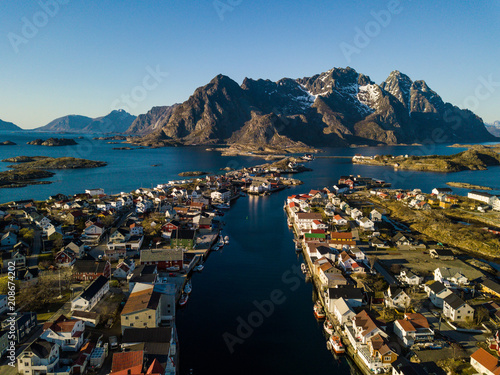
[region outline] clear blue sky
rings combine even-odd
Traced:
[[[480,91],[478,101],[475,91],[482,78],[500,82],[500,26],[500,1],[402,0],[388,23],[380,24],[371,13],[387,10],[391,1],[349,1],[249,0],[192,1],[129,0],[117,1],[59,0],[67,3],[45,11],[39,3],[51,3],[58,0],[20,1],[0,1],[0,119],[13,122],[26,129],[44,125],[53,119],[68,114],[80,114],[94,117],[106,114],[122,103],[121,96],[135,92],[135,99],[127,108],[135,115],[146,112],[154,105],[167,105],[186,100],[196,88],[207,83],[218,73],[228,75],[239,83],[246,77],[276,80],[285,77],[296,78],[314,75],[335,67],[351,66],[378,83],[382,82],[392,70],[400,70],[415,80],[423,79],[446,100],[462,108],[474,106],[475,112],[488,122],[500,119],[500,83]],[[168,73],[156,86],[152,80],[146,80],[148,90],[141,89],[149,67]],[[354,44],[357,29],[367,29],[372,33],[367,46]],[[347,59],[341,48],[343,42],[359,49]],[[23,27],[27,21],[35,24],[35,30]]]

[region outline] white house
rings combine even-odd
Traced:
[[[470,358],[470,362],[472,367],[480,374],[489,375],[496,375],[500,372],[500,368],[498,358],[482,348],[480,348],[472,354]]]
[[[408,348],[417,342],[432,342],[434,339],[434,331],[431,329],[427,320],[421,313],[406,313],[404,319],[399,319],[394,322],[394,332],[401,340]]]
[[[337,214],[337,215],[334,216],[332,220],[335,224],[342,226],[347,225],[348,221],[341,216]]]
[[[434,276],[434,280],[441,282],[446,285],[457,286],[461,286],[470,284],[468,278],[461,273],[459,269],[442,267],[438,267],[433,272]]]
[[[95,188],[93,189],[87,189],[86,188],[85,193],[90,195],[93,196],[104,195],[104,189],[100,188]]]
[[[450,319],[452,322],[461,321],[472,320],[474,316],[474,309],[455,294],[452,293],[445,298],[444,297],[443,306],[443,315]]]
[[[390,286],[384,294],[384,301],[387,306],[393,308],[399,308],[404,309],[410,306],[411,299],[405,291],[397,287],[393,286]]]
[[[488,205],[493,206],[499,200],[497,196],[488,193],[475,191],[472,191],[468,193],[468,198],[474,200],[482,202],[487,204]]]
[[[84,292],[74,299],[71,304],[71,310],[85,311],[86,312],[91,311],[92,309],[102,298],[109,290],[109,280],[103,276],[98,276],[84,291]]]
[[[351,218],[355,220],[356,219],[360,217],[363,217],[363,214],[359,209],[355,208],[353,209],[352,209],[350,214]]]
[[[295,214],[295,222],[299,229],[304,230],[310,230],[312,227],[313,221],[316,220],[321,221],[323,216],[319,213],[307,213],[299,212]]]
[[[58,344],[62,351],[78,351],[84,343],[85,324],[82,320],[74,319],[68,319],[62,315],[53,322],[51,322],[44,324],[43,331],[40,338],[52,343]]]
[[[58,367],[59,361],[59,345],[45,341],[39,338],[26,348],[19,356],[17,360],[18,368],[18,373],[25,375],[39,375],[56,372],[53,370]]]
[[[365,217],[358,217],[356,220],[356,221],[360,227],[361,228],[364,230],[372,231],[375,229],[374,226],[374,222],[369,219]]]
[[[423,282],[424,278],[415,274],[411,271],[407,270],[401,270],[400,273],[399,277],[402,282],[407,284],[410,285],[419,285]]]
[[[354,337],[356,341],[353,344],[356,348],[357,344],[355,343],[359,342],[363,344],[367,344],[369,339],[374,336],[378,334],[383,337],[387,337],[387,334],[380,328],[377,325],[371,318],[365,310],[363,310],[354,317],[352,319],[352,329],[354,333]]]
[[[443,308],[443,301],[448,295],[452,294],[452,291],[446,287],[443,283],[436,281],[429,285],[425,285],[425,290],[429,298],[433,305],[439,308]]]
[[[375,209],[373,209],[370,213],[370,220],[374,222],[378,222],[382,221],[382,214],[378,211]]]
[[[229,200],[231,197],[231,191],[227,189],[220,189],[211,193],[211,198],[215,200],[224,201],[229,201]]]
[[[333,304],[333,313],[336,318],[338,322],[341,326],[348,322],[352,321],[353,318],[356,314],[346,302],[343,298],[338,298]]]

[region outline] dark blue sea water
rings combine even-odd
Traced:
[[[282,191],[269,197],[249,197],[239,199],[224,217],[226,233],[232,242],[220,252],[211,254],[203,272],[193,276],[193,291],[187,306],[178,312],[177,319],[179,337],[182,374],[188,374],[192,368],[194,374],[332,374],[350,374],[352,370],[345,359],[337,360],[326,349],[326,340],[312,313],[313,290],[311,284],[307,284],[295,274],[300,262],[294,251],[293,237],[288,229],[282,206],[287,195],[333,185],[341,175],[356,174],[381,178],[400,188],[419,188],[427,192],[450,181],[466,182],[500,188],[500,168],[492,168],[487,171],[462,172],[450,174],[394,171],[390,168],[354,165],[347,159],[318,158],[308,165],[315,171],[296,176],[304,181],[304,185]],[[123,151],[111,150],[118,145],[108,144],[104,141],[78,140],[80,146],[55,148],[25,145],[31,139],[62,135],[27,133],[0,133],[0,141],[11,140],[19,146],[0,146],[0,159],[22,155],[71,156],[106,161],[109,166],[95,169],[64,171],[57,171],[50,185],[37,185],[19,189],[0,189],[0,202],[27,198],[44,199],[49,195],[59,192],[69,194],[80,192],[89,187],[103,187],[108,194],[129,191],[141,186],[149,187],[178,178],[177,173],[196,169],[214,173],[227,166],[234,168],[262,164],[262,159],[247,157],[222,157],[219,153],[207,152],[202,148],[170,148]],[[384,154],[451,154],[462,150],[439,145],[426,147],[399,147],[328,149],[322,155],[352,156],[358,152],[365,155]],[[250,320],[254,326],[240,331],[238,337],[238,325]],[[262,320],[257,305],[267,305],[266,315]],[[270,308],[267,302],[273,296],[276,302]],[[0,163],[0,170],[6,170],[7,163]],[[459,195],[467,192],[463,189],[454,189]]]

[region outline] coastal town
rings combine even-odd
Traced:
[[[175,374],[179,372],[179,338],[175,323],[177,311],[189,303],[193,272],[202,272],[210,253],[229,245],[231,240],[224,232],[224,214],[235,200],[250,195],[267,196],[302,182],[286,176],[309,170],[302,164],[314,159],[308,154],[300,159],[287,158],[278,162],[213,175],[185,172],[180,175],[197,177],[170,181],[152,188],[139,188],[131,192],[109,195],[100,187],[70,196],[56,194],[43,201],[28,200],[9,202],[0,206],[2,266],[0,293],[2,373],[39,374]],[[496,195],[471,190],[467,197],[455,195],[450,187],[437,187],[429,193],[391,188],[391,184],[379,179],[359,176],[341,176],[334,186],[288,196],[284,204],[288,225],[295,235],[295,251],[303,257],[302,271],[315,287],[316,302],[310,309],[325,331],[326,348],[336,356],[344,354],[364,373],[466,373],[473,368],[482,373],[493,373],[500,367],[492,364],[500,350],[500,285],[495,279],[500,266],[478,259],[482,248],[473,242],[474,250],[449,246],[445,237],[434,238],[432,233],[419,232],[408,216],[437,213],[451,215],[459,209],[461,218],[473,218],[472,222],[453,223],[474,232],[483,246],[498,239],[499,227],[479,223],[478,217],[499,218],[500,201]]]
[[[418,189],[408,190],[381,188],[385,181],[357,176],[342,176],[335,186],[288,196],[284,204],[288,224],[295,235],[296,251],[301,254],[303,261],[301,268],[307,279],[315,285],[316,303],[310,307],[319,322],[323,324],[327,348],[336,356],[345,353],[362,373],[423,374],[435,373],[460,374],[496,374],[500,369],[498,358],[500,351],[500,285],[497,278],[499,266],[488,260],[498,258],[498,247],[492,249],[482,261],[477,253],[447,246],[445,238],[435,238],[415,230],[414,226],[394,219],[398,211],[423,212],[429,213],[463,210],[462,218],[478,213],[500,221],[500,200],[496,195],[475,191],[469,192],[467,197],[458,196],[448,187],[437,187],[427,194]],[[498,243],[499,228],[464,222],[457,223],[473,233],[482,232],[487,239]],[[429,227],[437,223],[427,222]],[[459,237],[459,229],[454,236]]]
[[[1,374],[46,374],[175,374],[179,372],[179,341],[175,323],[177,311],[187,304],[193,287],[191,277],[194,272],[202,272],[210,253],[229,245],[230,239],[224,232],[224,214],[235,200],[248,194],[265,196],[302,182],[288,177],[281,177],[281,173],[297,173],[306,169],[299,161],[286,159],[282,163],[234,170],[221,174],[171,181],[153,188],[139,188],[131,192],[109,195],[101,188],[92,188],[71,196],[55,194],[42,201],[26,200],[10,202],[0,205],[1,254],[2,270],[0,277],[0,312],[2,319],[0,335]]]

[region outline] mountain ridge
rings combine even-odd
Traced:
[[[57,118],[53,120],[46,125],[31,130],[33,131],[52,132],[96,133],[121,133],[126,131],[132,124],[136,117],[123,110],[115,110],[104,116],[93,118],[80,115],[68,115]]]
[[[150,146],[213,144],[237,145],[249,149],[272,147],[285,151],[299,147],[334,147],[354,145],[386,145],[424,143],[442,143],[464,141],[482,142],[496,140],[486,129],[482,120],[470,111],[461,109],[445,101],[422,80],[413,81],[406,75],[396,70],[390,73],[384,82],[377,84],[368,76],[348,68],[337,68],[309,77],[295,79],[285,78],[275,82],[269,80],[245,78],[241,85],[225,75],[219,74],[204,86],[198,87],[185,102],[170,107],[155,107],[141,119],[141,133],[129,128],[128,133],[143,135],[132,142]],[[154,116],[149,113],[156,108],[161,108],[161,115]]]
[[[0,119],[0,131],[21,131],[25,130],[20,127],[11,122],[4,121]]]

